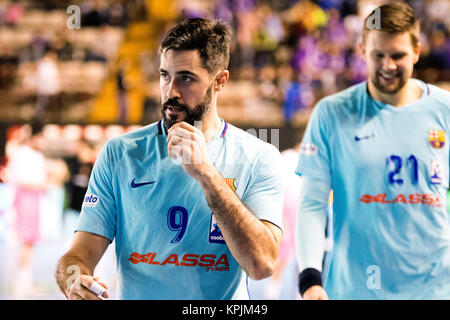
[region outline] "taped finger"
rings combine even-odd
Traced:
[[[97,297],[102,297],[102,296],[106,290],[102,285],[95,281],[94,281],[89,288],[90,291],[94,293]]]

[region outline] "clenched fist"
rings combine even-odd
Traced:
[[[208,172],[213,166],[207,153],[206,141],[202,131],[185,122],[180,122],[173,125],[168,131],[167,141],[168,143],[168,153],[171,158],[175,160],[178,159],[186,172],[191,176],[197,180],[199,180],[202,175]]]

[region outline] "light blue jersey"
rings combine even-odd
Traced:
[[[249,299],[246,284],[246,275],[228,249],[219,227],[205,198],[200,184],[186,173],[180,164],[176,163],[168,156],[166,134],[161,121],[109,140],[96,161],[85,198],[77,229],[100,235],[116,242],[118,277],[118,298],[123,299]],[[222,120],[222,127],[217,136],[207,143],[207,151],[211,161],[245,205],[260,219],[269,221],[282,228],[282,205],[281,156],[275,147],[229,124]]]
[[[450,234],[446,195],[449,185],[450,92],[414,79],[422,89],[422,98],[407,106],[396,107],[375,101],[368,93],[366,82],[351,87],[344,91],[322,99],[313,112],[303,139],[297,173],[330,183],[333,193],[333,211],[334,247],[328,271],[324,271],[326,291],[331,299],[450,299]]]

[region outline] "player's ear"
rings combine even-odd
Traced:
[[[418,42],[413,48],[414,55],[413,60],[413,61],[415,65],[418,61],[420,57],[422,47],[420,42]]]
[[[358,48],[360,51],[364,59],[365,59],[366,53],[366,48],[364,40],[363,39],[360,43],[359,41]]]
[[[222,70],[216,75],[215,80],[215,91],[220,91],[225,86],[228,81],[229,77],[229,71],[227,70]]]

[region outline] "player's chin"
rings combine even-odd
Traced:
[[[399,77],[395,77],[392,79],[387,80],[382,77],[379,77],[377,82],[377,86],[376,87],[382,92],[388,94],[394,94],[401,90],[405,84],[401,77],[397,76]]]
[[[168,129],[174,125],[174,124],[185,121],[186,120],[186,116],[180,115],[174,115],[172,114],[169,116],[166,114],[164,119],[166,124],[167,124]]]
[[[165,114],[166,118],[170,119],[175,122],[179,122],[184,121],[187,115],[186,111],[182,110],[177,110],[175,111],[170,109],[166,109],[165,112]]]

